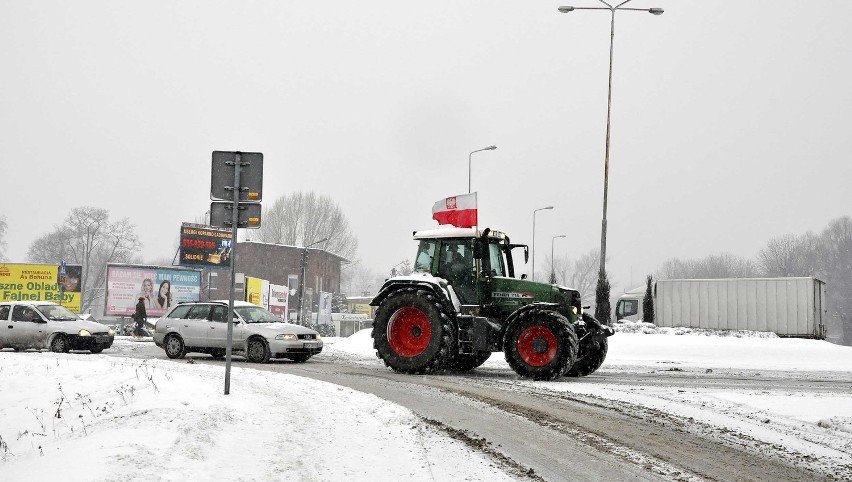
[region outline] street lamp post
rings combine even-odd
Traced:
[[[560,238],[564,238],[568,236],[564,234],[563,235],[559,235],[555,236],[552,237],[551,250],[551,281],[553,282],[555,277],[554,258],[554,245],[555,239]]]
[[[532,245],[532,265],[531,278],[533,282],[535,279],[535,219],[537,211],[546,210],[552,210],[554,206],[547,206],[539,209],[535,209],[533,213],[533,222]]]
[[[612,88],[613,54],[614,38],[614,30],[615,14],[617,10],[636,11],[648,12],[654,15],[662,15],[665,11],[661,8],[629,8],[623,6],[633,0],[626,0],[621,3],[614,6],[602,0],[598,0],[607,7],[584,7],[562,6],[558,8],[559,12],[564,13],[569,13],[575,10],[608,10],[611,14],[611,33],[609,55],[609,69],[608,86],[607,109],[604,177],[603,200],[599,278],[599,280],[605,278],[605,270],[606,248],[608,184],[610,141],[610,131]],[[600,304],[601,300],[596,300]]]
[[[303,299],[305,288],[305,281],[308,249],[313,246],[328,240],[328,238],[324,238],[307,245],[304,249],[301,262],[301,271],[298,306],[299,304],[298,321],[304,323],[303,303]]]
[[[487,150],[496,150],[497,146],[496,145],[492,145],[487,147],[473,151],[469,153],[469,186],[468,193],[471,193],[471,157],[473,153],[479,152]]]

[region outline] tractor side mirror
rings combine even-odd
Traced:
[[[488,241],[488,237],[490,233],[490,228],[485,228],[479,237],[475,239],[474,244],[473,253],[475,259],[482,259],[485,252],[487,252]]]

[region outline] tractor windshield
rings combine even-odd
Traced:
[[[430,273],[431,269],[432,261],[434,257],[436,243],[434,239],[425,239],[420,241],[419,247],[417,253],[413,270],[415,272],[423,272]]]

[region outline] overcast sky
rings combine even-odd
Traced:
[[[557,1],[243,1],[148,2],[4,0],[0,5],[0,145],[2,191],[0,214],[7,216],[9,261],[24,262],[28,245],[63,220],[73,206],[107,207],[115,218],[128,217],[138,228],[145,260],[172,258],[181,221],[193,221],[208,209],[212,150],[258,151],[264,154],[264,202],[297,190],[325,193],[340,203],[360,241],[359,256],[367,267],[381,272],[414,254],[412,230],[434,227],[430,206],[440,198],[468,191],[468,153],[495,143],[498,150],[473,154],[472,186],[479,193],[480,225],[507,231],[514,242],[531,243],[534,209],[554,205],[536,216],[537,274],[545,273],[553,235],[570,235],[555,241],[556,255],[578,255],[600,246],[609,33],[607,11],[557,12]],[[832,218],[851,214],[852,144],[851,2],[758,0],[731,4],[720,2],[633,0],[628,6],[665,8],[662,17],[629,10],[616,15],[609,205],[608,265],[615,292],[630,287],[671,257],[701,257],[723,251],[751,258],[772,236],[821,230]],[[578,0],[575,6],[598,6],[593,0]]]

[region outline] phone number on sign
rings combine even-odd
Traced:
[[[189,239],[183,239],[181,245],[185,248],[196,248],[212,250],[216,248],[217,244],[212,241],[197,240]]]

